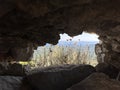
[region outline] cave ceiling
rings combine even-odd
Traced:
[[[109,50],[113,51],[119,55],[120,51],[120,0],[0,0],[0,53],[8,53],[11,49],[11,52],[19,52],[14,48],[25,48],[29,46],[30,47],[35,47],[39,45],[43,45],[47,42],[48,43],[56,44],[58,42],[60,33],[66,33],[72,36],[80,34],[84,31],[90,32],[94,32],[98,34],[100,36],[99,39],[102,40],[107,48],[110,43],[110,45],[111,49]],[[28,51],[32,51],[33,48],[32,48]]]

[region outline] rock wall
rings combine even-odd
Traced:
[[[114,36],[103,36],[105,37],[100,36],[100,38],[102,41],[102,43],[100,44],[96,44],[96,48],[95,49],[97,53],[96,52],[97,58],[99,63],[105,62],[116,67],[116,68],[120,69],[120,64],[119,66],[120,62],[120,42],[119,44],[120,40],[119,34],[117,37],[117,34],[114,38]]]
[[[109,63],[113,65],[118,68],[120,68],[120,56],[119,58],[120,52],[120,4],[120,0],[43,0],[11,0],[0,0],[0,56],[3,60],[7,60],[3,58],[5,57],[9,57],[9,56],[16,60],[29,60],[32,55],[34,49],[39,45],[44,45],[46,42],[56,44],[59,38],[59,33],[67,33],[72,36],[77,35],[83,32],[84,31],[97,33],[100,37],[98,38],[103,41],[102,46],[105,50],[105,62]]]

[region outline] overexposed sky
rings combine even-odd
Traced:
[[[99,41],[98,37],[100,37],[96,34],[92,33],[92,34],[84,32],[82,34],[77,36],[71,37],[67,34],[63,33],[65,34],[60,34],[60,41],[65,41],[71,39],[73,40],[71,41],[91,41],[89,42],[94,41],[100,42]]]

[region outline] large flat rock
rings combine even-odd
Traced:
[[[54,67],[50,67],[43,69],[42,69],[37,72],[31,74],[27,76],[26,77],[24,80],[27,84],[33,88],[33,90],[67,90],[65,89],[79,82],[87,77],[91,74],[95,72],[95,68],[89,65],[68,65],[66,66],[60,66]]]

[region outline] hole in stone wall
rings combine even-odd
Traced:
[[[96,42],[97,43],[99,43],[98,35],[94,33],[90,33],[84,32],[82,34],[77,36],[71,37],[69,35],[64,33],[65,34],[60,34],[60,40],[59,40],[57,45],[54,45],[46,43],[46,45],[44,46],[39,46],[34,52],[34,54],[31,62],[29,62],[30,66],[34,68],[37,67],[37,68],[40,67],[45,67],[54,65],[57,66],[55,65],[72,64],[89,64],[95,66],[97,63],[97,58],[94,50]],[[26,62],[22,63],[22,64],[26,64],[24,63]]]
[[[98,43],[100,43],[100,40],[97,38],[100,36],[96,35],[98,34],[92,33],[83,32],[82,34],[77,36],[71,37],[66,34],[60,34],[61,39],[60,39],[58,44],[61,46],[62,44],[62,46],[67,45],[65,46],[69,47],[74,51],[70,52],[74,54],[75,51],[75,55],[72,55],[73,57],[74,62],[75,60],[74,64],[89,64],[93,66],[97,65],[98,64],[97,59],[97,57],[95,53],[95,45]]]

